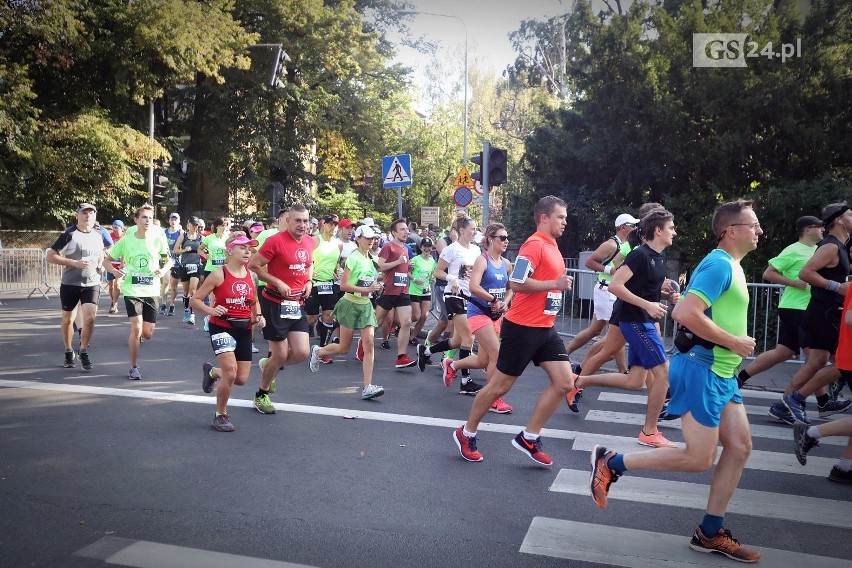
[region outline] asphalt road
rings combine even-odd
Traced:
[[[276,416],[261,415],[250,406],[260,376],[256,366],[246,387],[235,387],[230,412],[237,431],[225,435],[210,429],[215,395],[200,391],[201,362],[213,358],[206,333],[183,326],[179,316],[161,318],[154,339],[142,345],[142,381],[127,381],[127,317],[107,315],[104,301],[90,352],[96,368],[90,373],[62,368],[58,299],[5,299],[0,309],[0,518],[0,567],[195,566],[284,566],[288,563],[320,567],[580,566],[733,565],[729,560],[688,550],[687,541],[702,514],[710,474],[634,473],[614,484],[607,510],[599,510],[585,491],[590,447],[597,441],[633,452],[643,409],[642,392],[586,392],[579,415],[562,407],[547,425],[545,448],[557,462],[550,468],[539,467],[510,445],[512,436],[522,429],[547,376],[531,367],[506,399],[516,410],[510,415],[489,415],[478,436],[485,461],[473,464],[461,460],[451,439],[452,429],[464,421],[472,399],[442,385],[438,369],[393,370],[394,352],[377,350],[376,383],[385,386],[386,395],[369,403],[358,398],[362,370],[353,356],[340,358],[311,375],[305,362],[279,373]],[[764,414],[775,394],[747,393],[755,450],[734,499],[742,499],[725,519],[735,537],[764,551],[763,565],[852,566],[849,530],[852,525],[852,486],[830,483],[825,476],[840,454],[842,439],[815,448],[805,469],[795,461],[789,430]],[[663,429],[670,440],[684,441],[675,423]]]

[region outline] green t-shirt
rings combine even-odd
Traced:
[[[605,264],[604,266],[610,265],[615,257],[621,255],[622,259],[622,262],[631,251],[632,247],[628,241],[622,241],[614,236],[613,239],[615,239],[618,244],[618,248],[617,252],[610,261]],[[598,273],[599,279],[607,282],[611,282],[613,275],[602,272]]]
[[[126,297],[157,297],[160,292],[160,278],[154,275],[154,271],[159,268],[161,259],[165,260],[169,253],[168,241],[163,231],[148,231],[144,239],[138,238],[135,232],[127,235],[118,241],[108,253],[115,260],[123,259],[126,274],[121,284],[121,292]]]
[[[817,249],[816,245],[810,246],[800,242],[796,242],[788,246],[777,256],[769,260],[769,264],[785,277],[791,279],[798,279],[799,271],[812,256]],[[783,291],[778,308],[784,308],[802,310],[806,309],[811,298],[810,286],[803,290],[788,285]]]
[[[437,264],[435,260],[430,256],[424,259],[423,255],[417,255],[410,261],[411,265],[410,296],[418,296],[429,295],[431,292],[431,278]],[[423,280],[423,285],[418,284],[417,280]]]
[[[320,235],[318,244],[313,253],[313,282],[332,282],[335,278],[335,273],[340,255],[340,247],[341,241],[333,236],[330,240],[325,240]]]
[[[204,270],[210,272],[225,265],[226,255],[226,250],[225,246],[227,238],[226,236],[218,237],[215,232],[203,238],[202,243],[208,248],[208,258]]]
[[[371,286],[376,280],[377,270],[372,260],[366,257],[357,249],[348,256],[344,267],[350,270],[349,284],[364,287]],[[369,296],[361,293],[346,292],[344,297],[355,303],[362,304],[369,303]]]
[[[256,240],[258,241],[258,245],[257,250],[259,250],[267,238],[278,233],[279,229],[275,227],[271,227],[273,228],[266,229],[257,235]],[[258,280],[258,287],[266,287],[266,282]]]

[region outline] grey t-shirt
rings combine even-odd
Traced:
[[[84,270],[73,266],[64,266],[60,284],[86,287],[100,285],[101,275],[98,271],[104,249],[104,238],[98,229],[94,228],[88,232],[83,232],[73,226],[61,234],[51,248],[68,259],[77,260],[88,258],[90,262],[89,268]]]

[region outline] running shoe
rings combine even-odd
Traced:
[[[407,355],[403,354],[398,356],[396,362],[395,367],[398,369],[406,368],[415,366],[418,362],[413,359],[409,358]]]
[[[383,395],[385,391],[381,386],[371,384],[366,386],[362,388],[361,399],[363,400],[367,400],[379,397]]]
[[[814,447],[819,445],[818,440],[808,435],[807,432],[809,426],[804,424],[794,424],[793,433],[795,453],[800,464],[804,466],[807,462],[807,453]]]
[[[576,375],[580,375],[581,373],[581,365],[578,363],[571,363],[572,372]]]
[[[666,439],[658,429],[654,434],[650,435],[645,434],[644,431],[640,431],[638,438],[638,443],[641,445],[657,448],[678,448],[677,444]]]
[[[417,357],[417,363],[418,369],[422,372],[424,372],[426,367],[426,362],[428,357],[424,354],[426,349],[426,346],[422,344],[419,344],[416,349]]]
[[[842,399],[831,399],[824,405],[818,405],[819,415],[820,418],[827,418],[835,414],[844,413],[852,406],[852,400]],[[82,353],[81,355],[81,361],[82,359]]]
[[[359,362],[364,360],[364,352],[363,343],[361,338],[359,338],[356,351],[356,358]]]
[[[259,396],[254,397],[254,406],[258,412],[265,414],[276,414],[276,409],[267,394]]]
[[[536,463],[547,466],[552,465],[553,461],[550,456],[543,452],[541,438],[539,437],[534,441],[529,441],[523,436],[523,432],[520,432],[512,441],[512,445],[527,456]]]
[[[839,379],[828,385],[828,394],[832,400],[837,400],[840,396],[840,394],[846,382],[841,379]]]
[[[222,414],[220,415],[216,415],[211,425],[214,429],[220,432],[233,432],[235,428],[234,427],[230,420],[230,417],[226,414]]]
[[[74,351],[69,352],[65,351],[65,357],[63,365],[66,368],[71,368],[75,367],[77,355]]]
[[[452,387],[452,383],[458,372],[451,367],[452,359],[444,359],[441,364],[443,381],[444,385],[448,388]]]
[[[118,309],[117,304],[112,304],[109,310],[109,314],[116,314],[118,313]]]
[[[320,361],[320,357],[317,352],[321,348],[317,345],[313,345],[311,348],[311,351],[309,359],[309,366],[310,370],[314,373],[318,372],[319,368]]]
[[[392,334],[397,337],[399,336],[400,326],[401,325],[394,325],[392,330]]]
[[[254,353],[259,353],[259,350],[254,342],[252,342],[251,352]]]
[[[828,477],[829,480],[837,482],[842,483],[852,484],[852,470],[842,470],[837,466],[833,466]]]
[[[173,304],[169,306],[167,315],[170,316],[174,316],[175,314],[175,305]]]
[[[159,315],[164,316],[166,315],[166,307],[167,307],[165,303],[164,303],[159,306]]]
[[[195,324],[195,314],[193,313],[191,313],[189,317],[188,324],[194,326]]]
[[[141,380],[142,378],[141,372],[138,366],[134,366],[129,370],[128,379],[131,380]]]
[[[696,528],[689,545],[690,548],[696,551],[704,553],[719,553],[733,560],[748,563],[757,562],[761,556],[760,552],[755,549],[740,544],[737,540],[733,538],[729,530],[721,528],[714,537],[710,538],[706,537],[702,532],[700,526]]]
[[[81,362],[82,370],[85,371],[90,371],[93,369],[93,365],[90,359],[88,352],[80,352],[79,357]]]
[[[183,322],[184,324],[188,324],[190,323],[191,313],[188,308],[184,310]]]
[[[330,364],[334,363],[334,361],[332,357],[325,355],[327,356],[322,356],[320,359],[320,363],[325,364]]]
[[[668,407],[669,403],[666,400],[659,416],[658,421],[670,421],[675,420],[680,418],[681,416],[677,414],[673,414],[668,412]]]
[[[574,388],[566,394],[566,401],[570,410],[573,412],[578,413],[579,409],[577,398],[579,391],[577,388]]]
[[[475,396],[483,387],[483,385],[475,382],[470,378],[466,383],[461,383],[459,387],[459,394],[466,395],[471,395]]]
[[[465,436],[463,432],[463,427],[460,427],[454,431],[453,438],[459,450],[462,457],[469,462],[479,462],[483,461],[483,456],[477,449],[477,445],[476,436],[470,437]]]
[[[804,400],[801,400],[799,393],[795,391],[792,393],[783,395],[782,400],[784,404],[796,422],[807,424],[811,424],[806,414],[806,404]]]
[[[202,390],[206,393],[212,392],[214,384],[215,384],[217,378],[212,377],[211,372],[214,366],[209,362],[204,362],[202,366]]]
[[[507,404],[502,398],[498,398],[491,406],[489,409],[490,412],[501,414],[511,413],[513,411],[513,407]]]
[[[615,452],[597,444],[591,452],[591,467],[590,486],[591,494],[595,503],[601,508],[605,509],[607,505],[608,492],[612,483],[616,482],[621,475],[608,467],[608,460],[615,455]]]
[[[209,332],[209,316],[205,316],[205,317],[203,321],[203,328],[205,332]]]
[[[797,424],[792,415],[782,401],[777,401],[769,408],[768,414],[774,418],[787,424],[792,425]]]
[[[388,340],[384,340],[386,341],[382,341],[381,346],[382,349],[385,350],[390,350],[391,348],[390,344]]]

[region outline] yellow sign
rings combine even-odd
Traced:
[[[453,182],[453,185],[457,187],[474,187],[474,181],[471,176],[467,168],[464,165],[459,172],[457,176]]]

